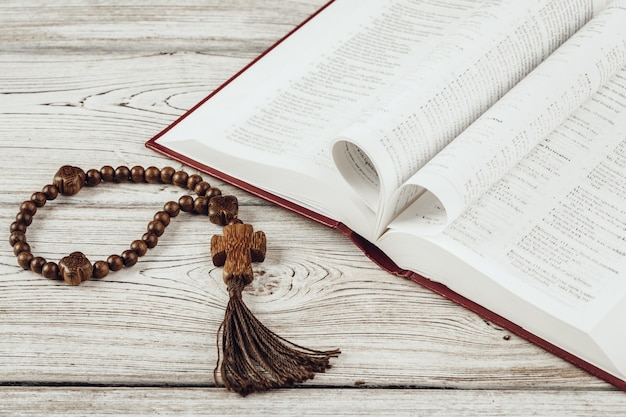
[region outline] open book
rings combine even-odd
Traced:
[[[336,0],[325,6],[146,145],[350,235],[367,254],[387,270],[412,279],[452,299],[626,390],[626,199],[626,0],[390,0],[386,1]]]

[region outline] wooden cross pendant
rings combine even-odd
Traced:
[[[250,284],[253,280],[252,262],[261,262],[264,260],[266,251],[266,238],[264,232],[260,231],[254,232],[251,224],[232,224],[224,226],[223,231],[223,236],[214,235],[211,240],[211,252],[212,260],[215,266],[223,266],[223,277],[224,281],[228,286],[228,281],[232,278],[240,278],[245,285]]]

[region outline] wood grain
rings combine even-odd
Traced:
[[[204,218],[183,214],[172,222],[157,246],[132,267],[74,288],[19,268],[8,243],[8,230],[21,202],[50,181],[61,164],[72,164],[86,169],[106,165],[181,166],[146,149],[143,144],[325,2],[321,0],[291,1],[155,1],[143,6],[112,0],[79,5],[68,0],[49,2],[22,0],[1,2],[0,37],[0,223],[5,225],[7,243],[0,246],[0,415],[60,415],[90,413],[195,415],[210,412],[223,415],[275,414],[282,415],[354,415],[617,415],[625,408],[626,395],[544,351],[420,287],[381,271],[342,235],[205,176],[211,184],[240,199],[240,216],[267,234],[268,248],[265,263],[253,265],[258,278],[245,290],[244,301],[268,327],[294,342],[322,349],[340,347],[342,351],[333,368],[298,389],[241,399],[213,386],[212,373],[216,359],[215,336],[227,298],[221,270],[210,263],[210,236],[222,230]],[[140,237],[155,211],[180,195],[180,188],[158,185],[104,184],[71,197],[61,197],[39,210],[26,236],[35,253],[55,261],[78,249],[94,261],[126,249],[131,241]]]
[[[0,388],[0,396],[12,399],[3,409],[9,415],[18,417],[35,414],[53,417],[58,416],[88,414],[92,416],[117,415],[147,416],[151,415],[180,416],[218,415],[223,416],[243,415],[280,416],[388,416],[393,417],[414,416],[429,417],[464,416],[468,417],[519,416],[554,416],[565,415],[573,417],[608,415],[623,415],[626,399],[616,400],[610,392],[524,391],[458,391],[434,390],[318,388],[283,390],[258,396],[250,396],[244,400],[220,390],[193,387],[156,389],[136,387],[130,388],[69,387],[57,388],[7,388]]]

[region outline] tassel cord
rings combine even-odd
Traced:
[[[222,356],[218,353],[218,359],[214,373],[215,378],[219,368],[223,383],[226,388],[237,392],[243,396],[255,391],[262,391],[274,388],[285,387],[314,378],[314,372],[322,372],[331,367],[328,360],[339,355],[340,350],[321,351],[308,348],[293,343],[271,331],[256,318],[243,301],[242,292],[245,285],[242,279],[234,278],[227,283],[230,297],[226,310],[224,319],[219,328],[217,339],[219,344],[221,332]]]

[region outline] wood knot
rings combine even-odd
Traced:
[[[74,252],[69,255],[61,259],[58,264],[59,270],[65,281],[70,285],[78,285],[82,282],[91,278],[93,273],[93,268],[91,263],[83,253],[79,252]]]
[[[58,189],[61,194],[69,196],[78,193],[85,183],[86,174],[81,168],[68,165],[64,165],[58,170],[53,179],[53,183]]]

